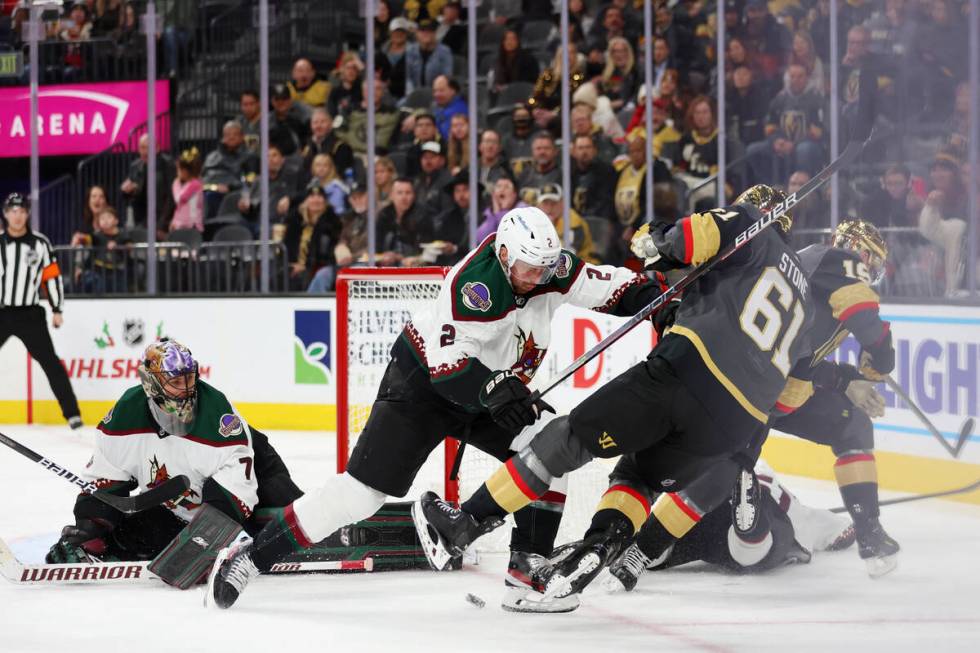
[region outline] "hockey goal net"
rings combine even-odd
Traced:
[[[390,358],[390,348],[413,313],[436,299],[448,268],[352,268],[339,273],[337,283],[337,471],[343,472],[359,436],[366,424],[381,380]],[[445,444],[437,448],[423,467],[409,493],[408,498],[416,498],[429,489],[452,501],[466,500],[501,463],[471,446],[466,446],[457,481],[449,480],[458,445],[448,432]],[[612,465],[611,461],[597,461],[571,474],[567,503],[558,542],[579,538],[587,527],[599,498],[607,486],[607,477]],[[510,528],[501,528],[481,540],[479,548],[485,551],[505,550],[509,541]]]

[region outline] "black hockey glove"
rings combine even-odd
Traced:
[[[46,563],[83,563],[106,559],[104,555],[107,548],[106,538],[112,530],[109,526],[94,520],[86,519],[79,519],[77,525],[68,525],[63,528],[59,541],[52,546],[44,558]]]
[[[680,306],[680,300],[675,298],[667,303],[662,309],[653,314],[651,318],[652,323],[659,340],[663,338],[664,332],[674,324],[677,312]]]
[[[519,378],[510,370],[494,371],[480,392],[480,403],[488,409],[492,418],[496,423],[509,432],[516,435],[525,427],[532,424],[546,411],[555,412],[553,408],[542,399],[535,396]]]
[[[860,371],[867,380],[880,381],[895,368],[895,353],[892,343],[892,338],[890,330],[874,345],[862,349],[860,360]]]

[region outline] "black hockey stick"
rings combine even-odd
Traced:
[[[962,487],[948,490],[908,496],[888,500],[880,501],[878,506],[885,506],[947,496],[959,494],[968,493],[980,488],[980,480]],[[844,507],[831,508],[829,512],[838,513],[843,513],[848,510]]]
[[[829,181],[834,174],[857,158],[871,139],[870,135],[866,141],[851,141],[842,153],[795,193],[789,195],[768,213],[737,236],[734,241],[709,261],[700,266],[669,288],[626,322],[579,357],[563,370],[543,388],[532,393],[534,398],[543,396],[572,376],[576,371],[591,361],[634,328],[659,310],[668,302],[723,261],[740,249],[806,197]]]
[[[181,475],[171,478],[150,489],[131,497],[123,497],[99,491],[95,483],[85,481],[72,472],[14,440],[0,433],[0,442],[81,489],[85,493],[90,494],[104,503],[126,514],[135,514],[179,497],[190,487],[188,477]]]
[[[971,417],[967,418],[961,427],[955,445],[950,445],[942,434],[895,380],[890,375],[886,375],[884,381],[892,391],[900,397],[952,457],[957,458],[973,430],[975,420]]]

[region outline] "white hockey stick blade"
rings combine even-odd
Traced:
[[[29,585],[44,585],[129,583],[129,584],[160,579],[147,569],[149,562],[110,562],[47,564],[26,564],[19,561],[4,540],[0,538],[0,572],[10,582]]]
[[[134,584],[148,582],[162,582],[160,578],[148,570],[149,562],[118,561],[108,562],[50,564],[44,563],[23,563],[18,559],[4,540],[0,537],[0,574],[9,582],[22,585],[116,584]],[[373,558],[367,558],[361,561],[315,561],[293,562],[274,566],[267,574],[279,574],[318,573],[340,571],[374,571]]]

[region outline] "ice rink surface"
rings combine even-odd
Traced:
[[[526,615],[505,613],[499,608],[505,557],[485,556],[480,565],[455,573],[394,572],[370,574],[263,577],[253,582],[234,608],[225,612],[203,610],[201,589],[180,592],[159,584],[124,586],[19,587],[0,579],[0,653],[63,651],[151,653],[274,651],[453,651],[589,651],[920,651],[980,651],[980,507],[933,500],[884,508],[882,522],[903,547],[898,570],[877,581],[869,580],[855,550],[815,555],[811,564],[759,576],[735,576],[697,564],[644,576],[634,593],[609,595],[595,583],[585,593],[581,609],[565,615]],[[23,562],[39,562],[63,525],[72,520],[73,488],[6,447],[0,447],[0,472],[5,490],[0,509],[0,533]],[[278,432],[269,434],[301,487],[310,488],[333,469],[333,437],[328,434]],[[66,428],[0,426],[0,431],[77,471],[89,457],[92,429],[79,436]],[[787,486],[809,505],[829,507],[841,503],[835,486],[827,482],[787,477]],[[469,591],[487,600],[482,610],[463,600]]]

